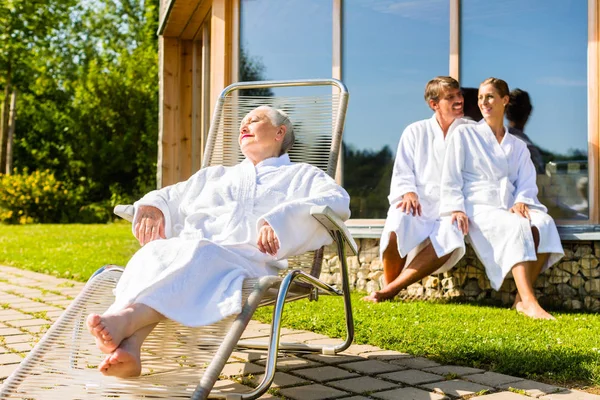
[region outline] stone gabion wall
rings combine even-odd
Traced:
[[[538,298],[542,305],[571,310],[579,310],[600,311],[600,241],[590,242],[563,242],[565,257],[557,264],[540,275],[535,285]],[[512,305],[517,292],[515,283],[510,274],[505,280],[499,291],[492,290],[483,267],[471,247],[467,246],[466,254],[453,269],[445,273],[430,276],[402,291],[398,297],[409,299],[450,299],[455,298],[473,301],[490,302],[508,305]],[[383,284],[383,268],[379,259],[378,239],[359,239],[359,255],[347,257],[351,289],[369,293],[381,288]],[[334,247],[326,249],[322,267],[321,279],[330,284],[339,285],[341,281],[339,260]]]

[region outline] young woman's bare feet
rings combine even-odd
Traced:
[[[517,302],[515,305],[517,312],[534,319],[554,320],[557,319],[547,312],[536,302],[525,303],[524,301]]]
[[[108,354],[113,352],[117,349],[121,342],[132,334],[132,332],[128,332],[128,326],[130,325],[128,316],[125,312],[121,314],[102,315],[96,314],[90,314],[87,318],[87,326],[89,331],[96,339],[96,344],[101,351]]]
[[[134,344],[130,344],[128,339],[126,339],[120,344],[122,345],[104,359],[98,367],[99,371],[106,376],[113,376],[123,378],[136,377],[141,374],[141,361],[140,348]]]

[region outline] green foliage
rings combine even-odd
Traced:
[[[350,146],[344,145],[344,187],[350,195],[352,218],[385,218],[389,205],[387,197],[389,193],[394,157],[389,147],[385,145],[380,151],[356,150]]]
[[[29,223],[69,222],[75,219],[77,211],[83,199],[83,189],[79,187],[74,187],[64,182],[57,180],[53,173],[48,170],[44,171],[35,171],[30,174],[25,170],[22,174],[0,175],[0,221],[3,222],[24,224]]]
[[[103,265],[110,264],[125,266],[127,262],[140,246],[131,231],[131,224],[122,222],[99,225],[90,224],[86,225],[77,224],[61,225],[46,224],[42,225],[6,225],[0,224],[0,264],[12,266],[53,275],[59,277],[85,281],[99,268]]]
[[[529,319],[507,308],[497,308],[471,304],[420,302],[389,302],[377,304],[362,302],[360,293],[353,293],[352,299],[355,322],[355,343],[371,345],[430,358],[440,363],[481,368],[515,376],[552,382],[559,385],[600,385],[600,353],[597,342],[597,334],[600,330],[600,314],[554,313],[558,321],[542,321]],[[286,305],[283,322],[287,328],[304,329],[335,337],[341,337],[345,335],[343,305],[340,298],[321,296],[318,302],[299,301]],[[272,308],[261,308],[256,316],[262,322],[270,321]]]
[[[80,218],[90,220],[106,220],[105,210],[111,209],[114,184],[118,186],[119,198],[135,198],[155,187],[158,121],[158,41],[156,36],[159,0],[105,0],[80,2],[57,0],[47,2],[18,0],[10,2],[22,8],[28,3],[27,13],[43,14],[48,7],[56,14],[52,19],[45,19],[43,45],[31,42],[29,51],[23,51],[23,79],[14,82],[19,91],[14,149],[14,167],[20,170],[51,170],[58,180],[85,188],[85,205]],[[0,63],[0,86],[4,82],[5,64]],[[3,10],[7,6],[3,2],[0,6],[0,20]]]

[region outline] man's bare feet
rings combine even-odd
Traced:
[[[390,300],[394,298],[395,297],[397,293],[389,293],[382,290],[383,291],[377,291],[373,292],[369,295],[362,298],[363,301],[377,303]]]
[[[113,376],[122,378],[135,377],[139,376],[141,373],[141,361],[140,348],[133,344],[126,338],[121,344],[122,345],[104,359],[98,367],[99,371],[106,376]]]
[[[518,312],[526,316],[535,319],[553,320],[557,319],[547,312],[536,302],[525,303],[524,301],[519,301],[521,302],[515,304],[515,307]]]
[[[86,320],[88,329],[92,335],[96,337],[96,344],[101,351],[108,354],[114,352],[119,346],[122,341],[131,335],[129,331],[128,333],[129,319],[126,314],[114,314],[108,315],[90,314]]]

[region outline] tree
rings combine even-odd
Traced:
[[[47,47],[54,32],[60,29],[69,18],[69,10],[76,0],[1,0],[0,5],[0,25],[2,29],[0,33],[0,75],[4,87],[0,126],[0,174],[6,169],[9,120],[9,112],[10,96],[14,87],[19,88],[32,79],[31,62],[36,58],[36,49]]]
[[[38,49],[38,58],[29,62],[29,67],[35,71],[35,78],[21,97],[23,104],[19,108],[17,132],[15,144],[15,167],[28,170],[49,169],[55,172],[58,178],[87,187],[87,202],[109,199],[113,195],[133,196],[154,187],[158,130],[158,56],[156,32],[158,16],[158,0],[138,1],[99,0],[92,2],[82,2],[71,8],[69,20],[48,42],[48,46]]]

